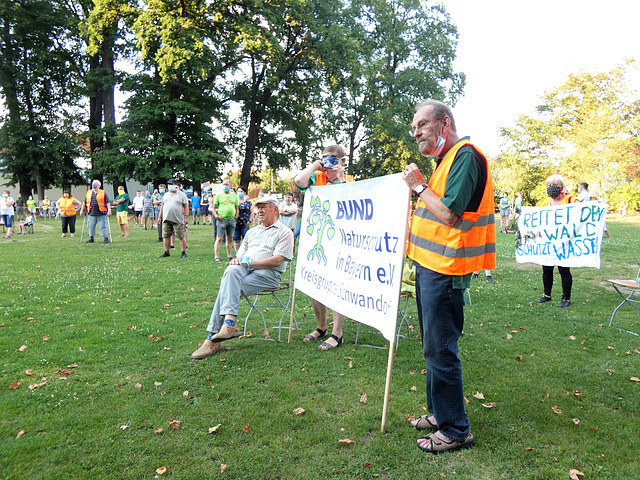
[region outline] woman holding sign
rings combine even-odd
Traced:
[[[568,195],[568,191],[564,180],[561,175],[556,174],[548,177],[545,183],[548,197],[545,198],[538,203],[537,207],[543,207],[561,205],[569,203],[574,203],[574,198]],[[557,266],[561,278],[563,294],[558,307],[564,308],[570,306],[570,301],[572,285],[572,276],[569,267]],[[543,266],[543,280],[544,294],[536,303],[544,303],[552,300],[551,295],[553,284],[553,274],[554,266]]]

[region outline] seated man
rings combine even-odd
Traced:
[[[291,261],[293,254],[293,233],[279,221],[278,199],[273,196],[264,196],[255,203],[259,225],[248,231],[235,258],[231,260],[222,277],[219,290],[207,329],[209,335],[202,345],[192,354],[192,358],[201,359],[216,354],[221,348],[221,342],[241,335],[240,330],[235,324],[241,296],[248,296],[279,286],[282,273],[286,270],[286,261]]]

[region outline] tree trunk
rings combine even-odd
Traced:
[[[244,162],[242,168],[240,180],[240,185],[249,185],[251,178],[251,173],[255,157],[256,150],[259,143],[259,137],[262,118],[262,111],[255,109],[251,111],[249,128],[247,136]]]

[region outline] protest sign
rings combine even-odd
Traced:
[[[390,341],[394,342],[399,298],[402,276],[410,190],[402,179],[402,173],[368,180],[309,188],[305,196],[298,250],[295,280],[295,287],[320,302],[346,316],[377,329]]]
[[[600,268],[600,256],[605,218],[608,205],[594,201],[543,207],[523,207],[518,220],[518,227],[522,242],[516,247],[516,262],[521,263],[533,263],[541,265],[571,267],[589,267]]]

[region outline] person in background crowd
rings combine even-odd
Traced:
[[[158,192],[154,196],[153,203],[156,210],[156,221],[157,225],[162,225],[162,220],[160,216],[162,201],[166,191],[166,185],[160,184],[158,187]],[[162,228],[158,227],[158,242],[163,242],[162,233]]]
[[[134,227],[137,227],[141,225],[141,218],[143,210],[143,202],[144,198],[141,191],[137,191],[135,196],[132,201],[133,205],[134,217]]]
[[[514,216],[516,216],[520,215],[522,206],[522,195],[520,192],[516,192],[515,197],[516,195],[516,197],[514,205]]]
[[[244,238],[250,227],[250,225],[254,218],[254,215],[251,201],[247,194],[247,188],[241,185],[237,190],[237,195],[239,203],[238,208],[239,212],[234,233],[234,244],[236,253],[238,252],[241,242]]]
[[[504,192],[502,198],[500,199],[500,203],[499,208],[501,220],[500,224],[500,228],[502,233],[507,233],[509,220],[510,208],[510,200],[507,192]]]
[[[24,235],[28,232],[26,232],[26,228],[33,225],[33,221],[34,217],[30,213],[26,216],[25,220],[20,222],[19,225],[19,230],[18,234],[20,235]]]
[[[144,225],[144,230],[147,230],[147,220],[151,218],[151,229],[155,228],[154,227],[154,220],[155,216],[154,211],[154,204],[152,196],[151,198],[151,193],[147,190],[144,195],[143,202],[142,220]]]
[[[204,225],[208,224],[211,225],[211,216],[210,212],[211,200],[211,196],[209,192],[203,192],[201,200],[201,213],[203,224]]]
[[[62,230],[61,238],[65,237],[68,229],[70,237],[74,237],[77,214],[83,203],[73,197],[69,189],[65,189],[61,198],[57,200],[56,205],[60,215]]]
[[[294,179],[294,183],[303,193],[311,186],[322,186],[328,184],[346,183],[354,181],[353,177],[345,174],[346,155],[343,147],[339,145],[330,145],[325,148],[322,154],[322,158],[313,162],[299,173]],[[303,342],[314,342],[326,336],[327,332],[327,306],[312,298],[312,304],[317,323],[316,330],[305,336]],[[340,346],[343,342],[343,328],[346,316],[334,310],[332,332],[330,338],[320,344],[318,348],[322,350],[328,350]]]
[[[410,423],[417,429],[434,432],[417,440],[417,445],[422,450],[432,454],[469,448],[475,444],[465,406],[462,367],[458,351],[458,341],[464,326],[464,292],[470,285],[472,273],[481,269],[494,269],[496,264],[496,252],[494,192],[490,166],[484,154],[470,142],[469,137],[459,138],[451,109],[437,100],[427,100],[417,106],[412,125],[412,130],[421,154],[436,159],[436,167],[427,184],[416,164],[409,164],[404,171],[404,180],[419,198],[411,220],[408,255],[416,267],[415,287],[424,357],[427,369],[426,378],[427,409],[434,415],[423,415]]]
[[[34,218],[34,223],[37,222],[36,217],[36,212],[37,208],[36,206],[36,202],[33,198],[30,194],[26,202],[28,212],[31,213]]]
[[[23,199],[22,198],[19,194],[16,200],[16,210],[15,214],[16,216],[16,220],[20,220],[25,218],[24,212],[24,208],[25,204]]]
[[[159,228],[161,226],[164,243],[164,253],[158,257],[170,257],[171,238],[174,233],[180,244],[182,252],[180,258],[186,258],[186,240],[184,235],[185,227],[188,221],[188,216],[189,204],[187,196],[179,189],[177,183],[173,178],[168,181],[168,187],[169,191],[164,195],[159,217],[157,221]]]
[[[545,180],[547,195],[549,195],[539,202],[537,206],[540,207],[553,206],[573,203],[573,197],[569,196],[564,179],[561,175],[552,175]],[[562,297],[558,307],[565,308],[571,306],[572,275],[569,267],[557,266],[561,278],[562,286]],[[542,297],[536,301],[541,304],[552,300],[551,295],[553,284],[553,275],[554,265],[549,266],[543,265],[543,284],[544,292]]]
[[[232,253],[232,245],[234,232],[237,218],[239,213],[238,204],[239,204],[237,195],[230,192],[231,187],[231,183],[229,179],[223,180],[223,192],[216,195],[213,205],[213,211],[216,221],[216,228],[217,234],[214,249],[215,256],[214,261],[220,263],[219,257],[220,247],[222,240],[226,232],[226,239],[227,261],[233,260]]]
[[[201,213],[201,205],[202,197],[199,196],[197,191],[194,192],[191,199],[191,204],[193,220],[193,225],[199,225]]]
[[[620,203],[620,209],[619,213],[618,220],[626,220],[627,218],[627,213],[626,215],[627,210],[627,207],[625,202],[621,200]]]
[[[125,191],[124,186],[119,186],[117,191],[118,195],[114,201],[113,200],[113,205],[116,206],[117,220],[121,230],[121,235],[118,237],[128,237],[129,235],[128,213],[130,200],[128,195]]]
[[[274,196],[259,198],[256,203],[259,225],[248,232],[236,257],[231,260],[223,275],[207,329],[208,337],[190,357],[197,359],[203,359],[215,354],[222,349],[221,342],[239,337],[241,332],[235,321],[237,316],[241,296],[249,296],[268,289],[278,287],[282,274],[286,269],[286,262],[291,261],[293,254],[293,237],[291,231],[278,221],[278,201]]]
[[[14,199],[10,195],[10,190],[3,190],[0,199],[0,216],[2,217],[4,225],[6,230],[5,234],[2,238],[10,238],[12,233],[13,222],[14,216]]]
[[[109,242],[107,221],[111,214],[109,198],[104,190],[100,188],[102,183],[98,180],[92,180],[91,188],[87,193],[80,214],[83,215],[85,211],[87,215],[87,223],[89,234],[89,239],[84,243],[94,243],[95,229],[97,224],[99,229],[99,234],[104,237],[103,244],[108,244]]]
[[[48,198],[48,196],[45,196],[45,197],[41,204],[41,207],[43,219],[51,219],[51,202]]]
[[[285,193],[283,201],[280,204],[280,221],[286,226],[292,230],[292,232],[295,231],[298,222],[297,221],[298,208],[297,204],[293,203],[293,193],[289,191],[290,192]]]
[[[585,182],[579,182],[577,190],[578,190],[578,194],[576,198],[576,202],[587,202],[591,200],[591,195],[589,191],[588,190],[588,184]]]

